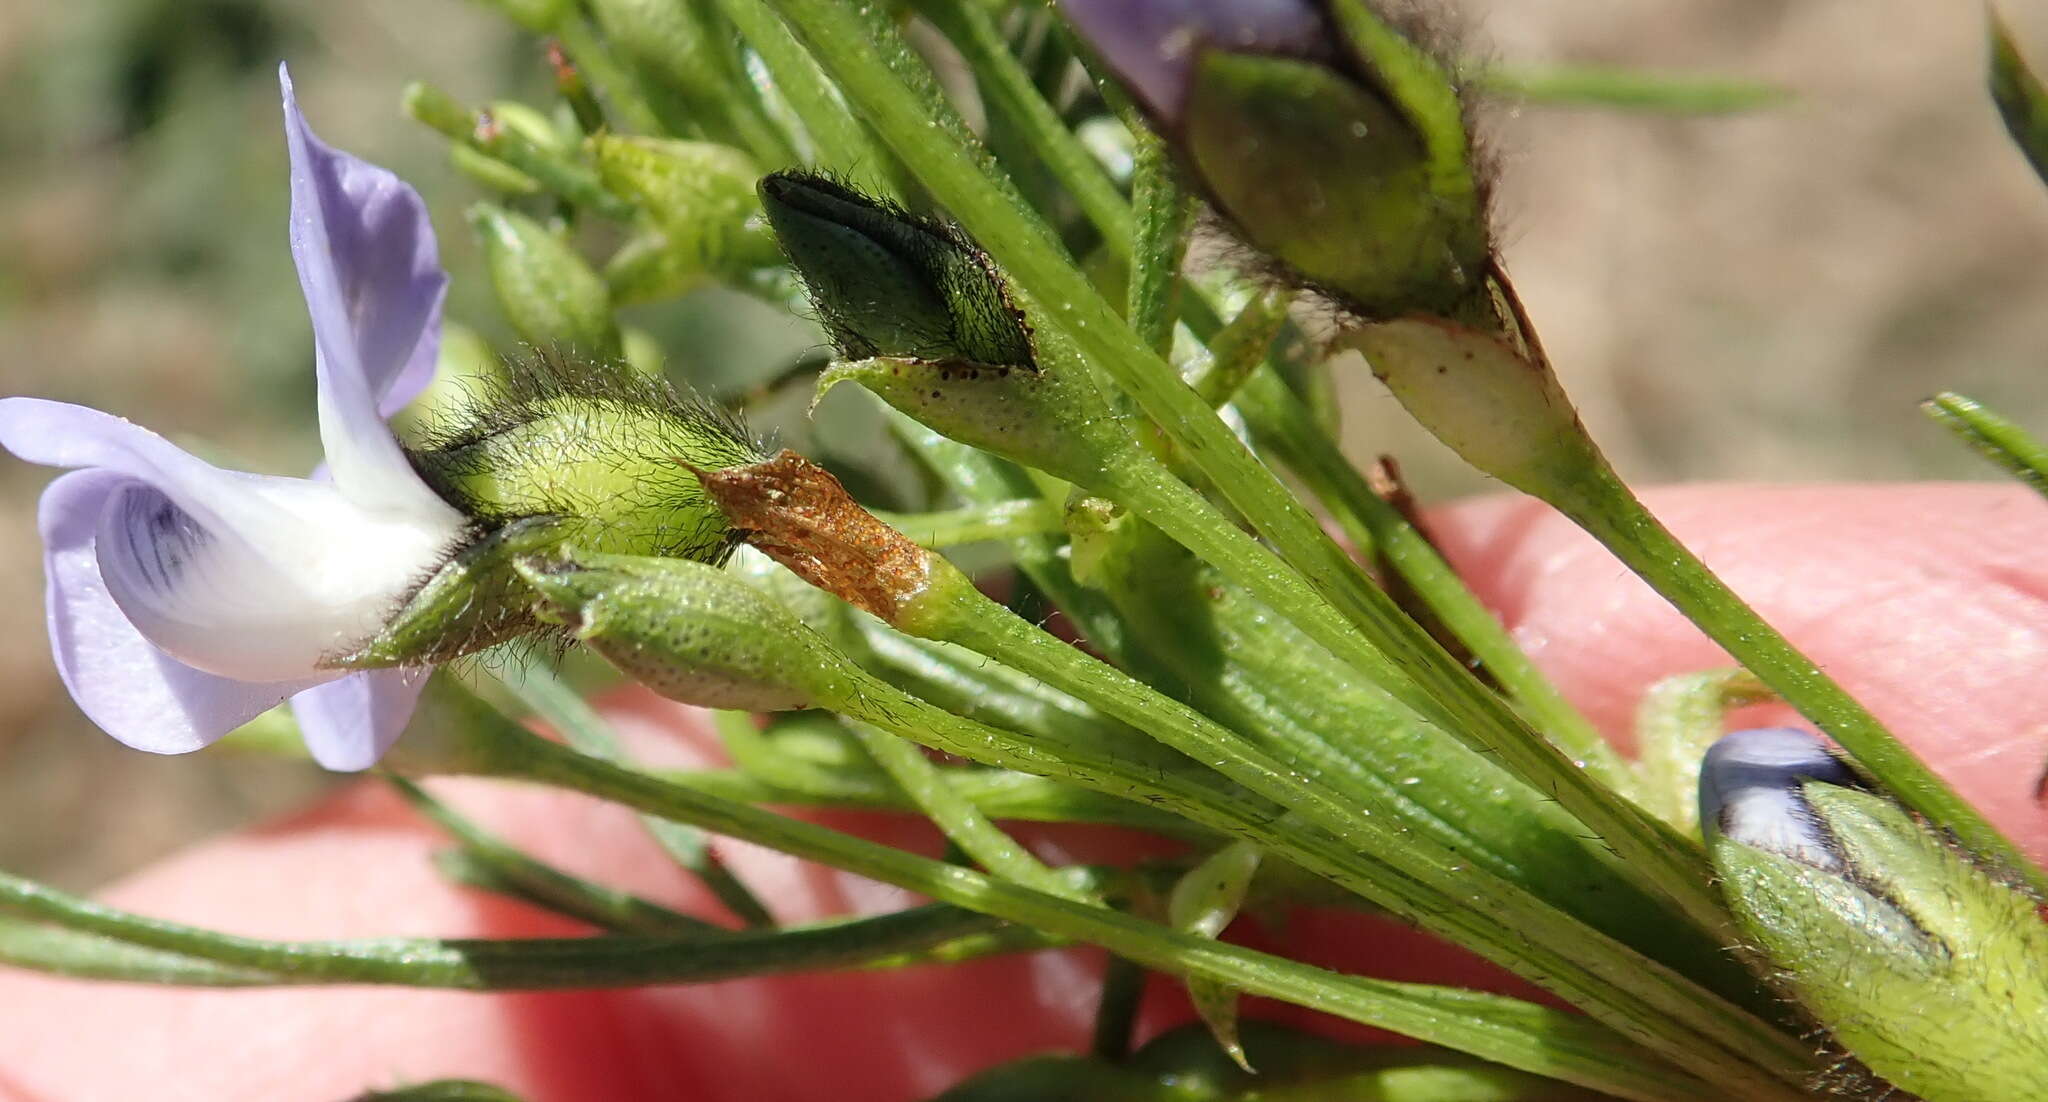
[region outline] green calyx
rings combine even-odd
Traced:
[[[1886,799],[1866,793],[1807,780],[1802,796],[1834,842],[1844,868],[1829,871],[1716,835],[1709,852],[1734,910],[1791,987],[1846,1048],[1891,1084],[1929,1099],[1991,1099],[2048,1097],[2048,931],[2032,898],[1986,875],[1951,846]]]
[[[531,516],[550,518],[561,542],[589,551],[722,561],[738,538],[704,492],[695,472],[754,463],[763,455],[733,414],[622,366],[543,359],[520,365],[504,382],[481,396],[458,422],[414,456],[415,465],[435,491],[490,530]]]
[[[1491,249],[1481,191],[1468,177],[1444,180],[1427,141],[1395,103],[1338,71],[1311,62],[1210,51],[1198,59],[1182,124],[1182,145],[1196,176],[1248,241],[1370,318],[1453,313],[1481,289]]]
[[[841,355],[848,359],[891,357],[943,363],[1026,368],[1035,366],[1030,332],[989,258],[957,229],[861,193],[827,176],[785,171],[764,177],[758,185],[762,204],[786,255],[805,283],[815,309]]]

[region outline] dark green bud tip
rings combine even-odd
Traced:
[[[782,172],[765,176],[758,185],[763,206],[786,256],[804,281],[820,320],[844,359],[866,359],[882,356],[932,362],[1034,368],[1031,333],[991,260],[958,229],[938,220],[916,216],[891,203],[864,194],[835,179],[814,173]]]

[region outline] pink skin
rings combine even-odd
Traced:
[[[1016,1054],[1085,1045],[1098,954],[1075,951],[889,974],[791,977],[654,991],[496,996],[380,989],[197,992],[68,982],[19,973],[0,974],[0,1099],[51,1101],[117,1097],[206,1100],[341,1099],[361,1090],[454,1075],[494,1080],[536,1100],[655,1098],[782,1100],[820,1097],[891,1102],[923,1097],[981,1067]],[[2035,856],[2048,856],[2048,813],[2034,799],[2048,723],[2048,507],[2015,487],[1953,486],[1682,488],[1651,494],[1656,511],[1789,635],[1877,711]],[[108,901],[174,919],[276,937],[566,934],[570,923],[443,885],[426,860],[442,840],[375,786],[356,786],[303,815],[203,845],[109,889]],[[1564,521],[1528,501],[1490,498],[1439,513],[1436,535],[1547,671],[1607,730],[1624,738],[1634,701],[1651,680],[1722,663],[1712,646]],[[707,915],[716,908],[652,849],[628,814],[572,795],[453,779],[434,790],[489,826],[552,861]],[[1487,969],[1348,916],[1302,915],[1288,929],[1287,951],[1350,969],[1404,978],[1488,982]],[[737,844],[725,846],[727,858],[787,918],[901,906],[902,893]],[[647,752],[678,763],[709,760],[711,740],[698,716],[641,694],[622,697],[613,710]],[[1127,855],[1144,840],[1072,829],[1032,831],[1050,857]],[[831,823],[935,853],[929,832],[890,816],[829,815]],[[1156,984],[1146,1027],[1158,1029],[1187,1013],[1171,992]],[[1776,708],[1742,718],[1785,722]]]

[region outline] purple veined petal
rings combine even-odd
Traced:
[[[308,750],[319,764],[332,771],[361,771],[375,764],[404,730],[423,690],[430,671],[399,668],[362,671],[302,691],[292,698],[292,707]]]
[[[1822,869],[1837,869],[1843,865],[1830,835],[1820,826],[1800,788],[1807,778],[1839,785],[1857,785],[1856,776],[1816,734],[1795,728],[1762,728],[1729,733],[1710,747],[1702,762],[1699,786],[1699,811],[1702,828],[1752,847],[1776,853]]]
[[[335,479],[352,497],[368,505],[420,510],[442,505],[409,465],[383,419],[416,395],[430,380],[438,351],[441,308],[447,284],[425,208],[417,193],[392,173],[329,147],[312,133],[299,110],[288,71],[279,68],[291,169],[290,242],[314,329],[321,435]]]
[[[363,509],[331,484],[218,470],[139,426],[87,408],[33,399],[0,399],[0,444],[33,463],[98,468],[121,480],[103,492],[90,541],[95,560],[95,584],[146,639],[185,665],[240,681],[275,682],[315,677],[322,658],[360,643],[384,624],[403,596],[431,571],[461,537],[463,526],[451,509],[445,519]]]
[[[46,609],[52,652],[60,677],[83,713],[101,728],[126,745],[154,753],[181,753],[199,749],[288,697],[336,675],[324,674],[283,683],[249,683],[202,672],[175,660],[144,638],[114,601],[102,581],[95,549],[95,534],[108,497],[135,483],[132,477],[107,469],[67,473],[49,485],[40,502],[39,525],[45,549]]]
[[[1084,40],[1154,115],[1172,124],[1184,108],[1195,57],[1205,47],[1219,47],[1241,52],[1328,59],[1337,56],[1330,26],[1312,0],[1059,0],[1059,8]]]

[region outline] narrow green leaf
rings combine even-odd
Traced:
[[[2048,91],[2021,55],[2009,29],[1994,9],[1989,16],[1989,86],[1991,95],[2010,134],[2039,176],[2048,182]]]
[[[2048,447],[2014,423],[1990,410],[1974,399],[1952,392],[1944,392],[1922,403],[1922,411],[1995,464],[2039,493],[2048,496]]]

